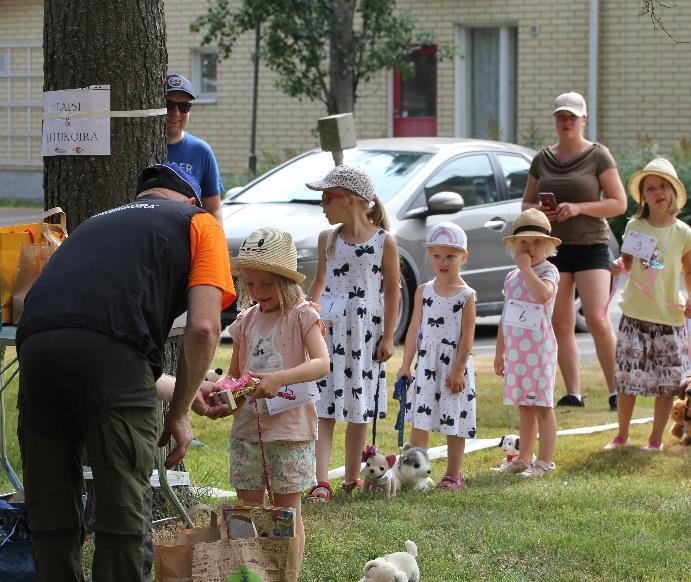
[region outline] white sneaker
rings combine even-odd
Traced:
[[[499,473],[509,474],[513,474],[520,473],[530,468],[530,466],[523,461],[517,457],[510,462],[504,463],[499,467],[491,468],[491,471]]]
[[[537,460],[533,465],[524,471],[518,474],[522,477],[540,477],[547,473],[551,472],[555,470],[556,466],[554,462],[548,464],[541,460]]]

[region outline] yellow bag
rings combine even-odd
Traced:
[[[21,246],[29,244],[48,243],[58,247],[67,235],[66,222],[66,216],[61,208],[57,207],[43,212],[42,221],[38,223],[0,227],[0,305],[2,309],[2,324],[9,324],[13,322],[12,306],[15,280],[21,253]],[[52,224],[44,222],[45,219],[56,214],[60,214],[60,224]]]

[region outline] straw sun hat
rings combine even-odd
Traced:
[[[561,244],[561,240],[555,237],[551,236],[551,224],[544,213],[534,208],[530,208],[521,212],[512,225],[512,235],[504,237],[504,242],[508,243],[520,237],[542,237],[547,239],[557,246]]]
[[[677,174],[671,162],[664,158],[656,158],[647,164],[644,169],[637,172],[630,178],[628,186],[631,196],[639,205],[643,203],[640,190],[641,181],[647,176],[652,175],[658,176],[668,181],[675,190],[677,207],[682,210],[686,202],[686,194],[685,187],[678,178]]]
[[[306,276],[297,271],[297,251],[290,234],[275,228],[268,227],[259,229],[251,233],[242,244],[237,257],[233,259],[233,267],[240,268],[257,269],[281,275],[298,283],[303,282]]]

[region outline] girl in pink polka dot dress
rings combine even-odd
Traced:
[[[494,366],[496,374],[504,377],[504,405],[518,405],[520,413],[519,428],[520,446],[519,457],[497,469],[501,472],[518,473],[526,478],[540,476],[554,469],[553,459],[556,437],[556,419],[553,408],[553,397],[557,360],[557,346],[551,319],[559,278],[558,270],[545,257],[554,255],[561,241],[551,236],[551,225],[543,213],[534,208],[523,211],[513,224],[512,234],[504,239],[518,267],[507,275],[504,286],[504,308],[498,332]],[[538,431],[540,435],[538,458],[533,463],[533,453]]]

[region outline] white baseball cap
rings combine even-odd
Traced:
[[[553,115],[560,111],[568,111],[577,116],[578,117],[583,117],[587,115],[586,103],[584,97],[580,94],[576,92],[567,92],[569,93],[564,93],[558,96],[555,101],[555,108],[553,112]]]
[[[424,245],[425,247],[438,246],[445,246],[455,248],[462,250],[467,250],[467,238],[466,234],[461,227],[454,223],[450,222],[443,222],[434,226],[428,231]]]

